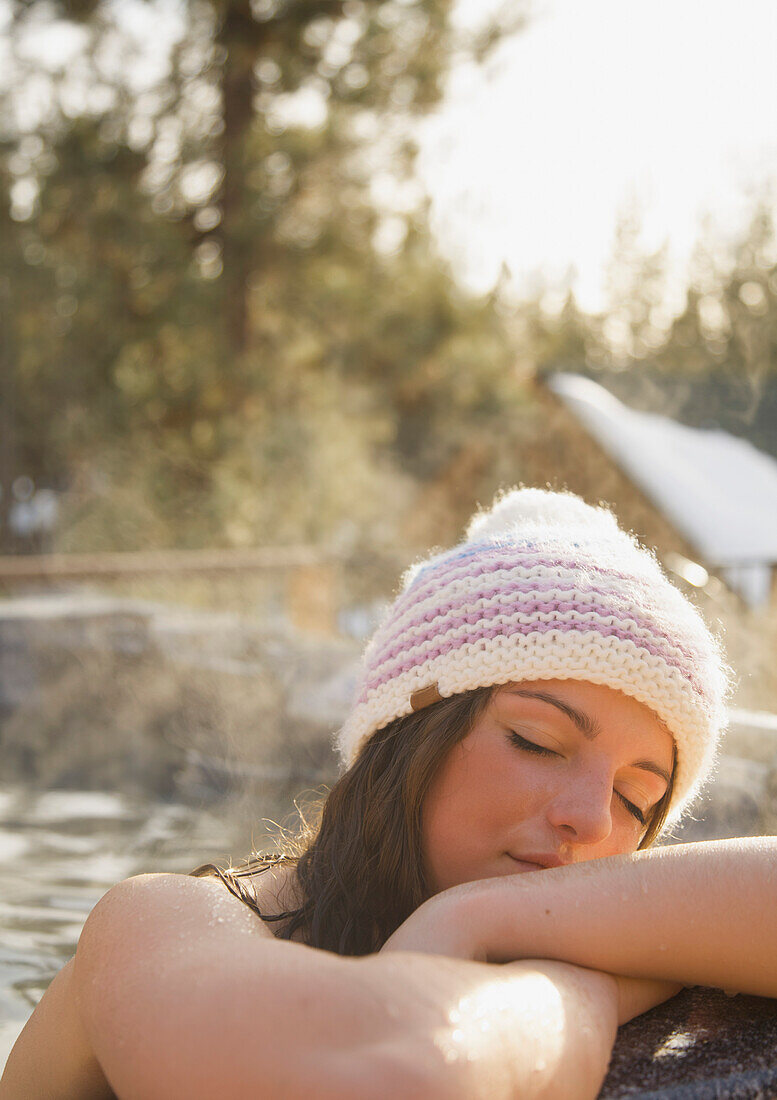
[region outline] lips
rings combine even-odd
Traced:
[[[545,869],[567,865],[569,861],[565,860],[554,854],[528,854],[517,857],[510,853],[506,853],[517,863],[528,865],[532,865],[539,869]]]
[[[543,865],[527,861],[519,860],[512,856],[510,857],[517,871],[529,872],[539,870],[546,869]]]

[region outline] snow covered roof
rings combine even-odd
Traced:
[[[548,377],[547,385],[635,483],[698,551],[706,565],[723,570],[729,582],[753,603],[762,602],[764,584],[769,584],[769,567],[777,562],[777,460],[724,430],[705,430],[688,427],[662,415],[632,410],[594,381],[576,374],[557,373]]]

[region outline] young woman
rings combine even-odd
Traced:
[[[667,581],[654,557],[618,528],[613,516],[568,494],[513,489],[471,522],[463,543],[414,567],[365,653],[358,696],[338,740],[345,771],[328,796],[317,832],[302,839],[302,855],[250,860],[241,869],[204,866],[188,875],[144,874],[115,885],[87,918],[75,956],[57,975],[18,1040],[0,1086],[0,1100],[119,1097],[123,1100],[212,1100],[239,1092],[263,1100],[318,1100],[594,1098],[602,1087],[618,1026],[694,983],[777,997],[777,840],[770,837],[653,847],[687,812],[714,767],[730,681],[718,644],[689,602]]]

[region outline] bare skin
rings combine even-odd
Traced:
[[[438,769],[424,803],[423,845],[427,876],[435,893],[464,882],[520,874],[536,869],[515,861],[553,855],[565,863],[585,862],[637,850],[647,818],[667,789],[667,779],[656,773],[671,773],[674,739],[651,710],[620,691],[586,682],[547,679],[507,685],[496,694],[465,738],[453,747]]]
[[[285,1071],[304,1022],[308,1039],[325,1022],[320,1044],[331,1049],[332,1033],[351,1035],[351,1092],[342,1079],[342,1067],[313,1058],[284,1094],[290,1098],[311,1086],[308,1076],[327,1068],[342,1095],[378,1095],[365,1090],[366,1065],[380,1065],[386,1083],[410,1076],[413,1065],[424,1083],[448,1067],[435,1058],[455,1030],[478,1037],[473,1026],[453,1027],[445,1013],[469,999],[472,1024],[489,995],[504,999],[505,968],[477,960],[549,953],[549,937],[569,959],[548,970],[545,960],[513,965],[510,1009],[503,1018],[529,1026],[521,1007],[541,994],[547,1002],[546,1024],[554,1010],[596,1028],[586,1096],[595,1096],[595,1081],[606,1071],[616,1026],[691,982],[777,996],[777,978],[771,946],[775,941],[774,871],[777,842],[769,837],[661,849],[577,866],[473,882],[438,894],[413,914],[386,944],[381,955],[362,960],[340,959],[301,945],[280,943],[215,881],[148,875],[119,884],[98,905],[79,944],[72,995],[87,1035],[85,1066],[102,1065],[120,1096],[196,1097],[195,1084],[179,1072],[186,1065],[205,1083],[224,1072],[234,1085],[249,1081],[256,1097],[279,1095],[268,1070]],[[65,1080],[55,1059],[47,1081],[59,1081],[58,1090],[41,1083],[47,1061],[33,1029],[28,1048],[16,1050],[0,1087],[1,1098],[106,1097],[106,1086],[81,1075]],[[580,1035],[565,1034],[565,1047],[544,1046],[542,1033],[533,1037],[533,1055],[558,1075],[544,1095],[564,1097],[565,1054],[580,1063]],[[517,1068],[497,1035],[489,1052],[479,1053],[507,1083],[491,1096],[512,1097]],[[765,914],[747,947],[729,956],[719,946],[752,912],[754,898]],[[149,1009],[160,1000],[162,966],[176,1013],[165,1011],[150,1027]],[[52,998],[49,1024],[52,1035],[64,1018]],[[207,1011],[181,1022],[181,1007],[197,1008],[197,998]],[[153,1066],[153,1080],[136,1081],[138,1066]],[[290,1032],[277,1030],[286,997]],[[403,1010],[392,1021],[381,1010],[391,1003]],[[215,1021],[219,1021],[217,1066],[206,1061],[215,1052]],[[257,1034],[273,1034],[273,1044],[254,1045]],[[573,915],[590,907],[593,919],[582,923]],[[645,887],[658,904],[645,911]],[[614,894],[620,911],[606,923]],[[221,1047],[226,1032],[234,1034],[234,1047]],[[447,1096],[456,1096],[460,1082],[449,1081]],[[692,912],[704,912],[704,922],[690,922]],[[742,891],[743,867],[752,890]],[[253,1053],[254,1078],[244,1052]],[[337,1000],[325,996],[333,981]],[[267,879],[264,904],[273,896]],[[228,1000],[214,1003],[219,990]],[[255,1078],[258,1053],[261,1080]]]
[[[55,976],[19,1036],[8,1059],[0,1084],[0,1097],[16,1100],[48,1097],[52,1100],[109,1100],[113,1095],[82,1024],[74,993],[74,957]]]
[[[521,875],[497,877],[456,886],[428,900],[413,913],[388,940],[381,951],[435,953],[497,963],[517,958],[553,958],[631,979],[708,986],[760,996],[777,996],[777,836],[728,839],[665,847]]]
[[[380,1098],[399,1095],[434,1100],[506,1100],[515,1096],[594,1096],[604,1074],[617,1027],[617,996],[613,978],[556,962],[518,963],[504,968],[461,960],[391,954],[345,959],[298,944],[280,942],[217,882],[172,875],[149,875],[117,884],[94,909],[83,931],[73,969],[75,1002],[95,1055],[118,1096],[208,1100],[240,1085],[255,1097]],[[96,1097],[105,1093],[80,1091],[81,1083],[61,1081],[56,1091],[43,1090],[32,1071],[25,1089],[13,1075],[3,1083],[0,1097]],[[480,1027],[489,1011],[492,1027]]]
[[[604,1074],[618,1023],[618,986],[610,975],[550,961],[495,967],[470,961],[387,954],[362,960],[343,959],[299,945],[281,943],[216,881],[155,874],[119,883],[97,906],[82,935],[77,954],[53,981],[18,1041],[0,1085],[1,1100],[102,1100],[115,1095],[195,1099],[215,1096],[214,1073],[221,1089],[249,1084],[255,1097],[324,1095],[326,1080],[337,1098],[398,1095],[477,1099],[486,1079],[488,1100],[515,1096],[515,1081],[531,1078],[540,1095],[593,1096]],[[282,867],[257,878],[260,904],[268,912],[279,912],[293,891],[292,869]],[[217,1046],[210,1037],[224,1016],[202,984],[211,978],[228,997],[235,1046],[225,1049],[221,1028]],[[148,1013],[159,1000],[159,965],[166,967],[167,987],[177,1007],[152,1024]],[[183,907],[187,908],[186,940],[198,962],[177,972],[169,960],[180,944]],[[182,1009],[199,990],[205,1012],[181,1024]],[[304,1029],[311,1062],[288,1058]],[[330,1059],[334,1039],[348,1035],[347,1057]],[[501,1025],[484,1035],[479,1026],[490,1007]],[[258,987],[246,962],[252,949],[262,977]],[[255,1036],[268,1028],[274,1044],[255,1046]],[[473,1065],[490,1068],[486,1077],[473,1080]],[[334,981],[338,1001],[326,1000],[326,988]],[[283,1016],[292,1023],[286,1035],[277,1025]],[[145,957],[150,968],[140,973],[134,964]],[[464,1054],[459,1062],[447,1062],[451,1051]],[[305,1006],[314,1011],[311,1020],[300,1018]],[[516,1027],[524,1035],[521,1045],[515,1045]],[[151,1067],[149,1080],[138,1078],[145,1068]],[[568,1021],[587,1021],[581,1029]],[[464,1006],[449,1020],[449,1010]]]
[[[568,709],[588,709],[599,730],[595,740],[584,736],[562,708],[536,697],[499,697],[447,760],[429,797],[424,852],[437,893],[406,920],[377,955],[352,960],[279,939],[216,881],[172,875],[142,875],[114,886],[89,915],[75,956],[45,995],[16,1045],[0,1086],[0,1100],[105,1099],[111,1084],[117,1096],[201,1100],[239,1088],[257,1097],[413,1098],[587,1100],[596,1096],[607,1068],[618,1025],[671,996],[685,984],[721,984],[744,991],[777,987],[743,952],[719,950],[752,897],[743,897],[741,869],[746,859],[751,890],[767,908],[763,950],[777,935],[769,900],[773,893],[774,844],[739,841],[735,851],[699,845],[635,853],[642,828],[629,806],[645,811],[661,797],[663,780],[633,764],[644,758],[663,771],[671,760],[671,739],[645,708],[610,688],[546,681]],[[278,868],[256,878],[263,912],[276,913],[294,903],[293,868]],[[571,866],[541,871],[520,857],[559,852]],[[551,753],[541,756],[512,739],[515,731]],[[693,922],[687,883],[693,881],[692,902],[707,924]],[[70,1033],[68,1049],[55,1045],[63,1023]]]
[[[0,1080],[0,1099],[44,1097],[53,1100],[108,1100],[114,1095],[98,1061],[83,1025],[77,1002],[73,956],[55,976],[17,1039]],[[278,914],[289,899],[288,868],[278,868],[256,877],[257,896],[262,912]],[[205,890],[213,890],[215,884],[207,880],[192,880],[203,882]],[[235,899],[230,898],[237,910],[242,910],[242,905]],[[219,883],[217,890],[224,892]]]

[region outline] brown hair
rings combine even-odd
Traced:
[[[431,895],[424,877],[422,854],[422,807],[430,784],[450,749],[467,735],[498,689],[498,684],[449,697],[416,713],[395,720],[366,741],[354,763],[333,786],[322,808],[318,829],[303,828],[297,838],[298,855],[255,856],[239,868],[224,872],[208,863],[190,874],[218,874],[233,893],[254,908],[244,879],[279,863],[297,860],[296,876],[302,901],[298,908],[273,915],[262,915],[265,921],[284,922],[277,934],[285,940],[300,930],[304,943],[344,955],[362,955],[377,951],[402,922]],[[662,829],[671,801],[675,756],[669,786],[649,819],[638,849],[650,847]]]

